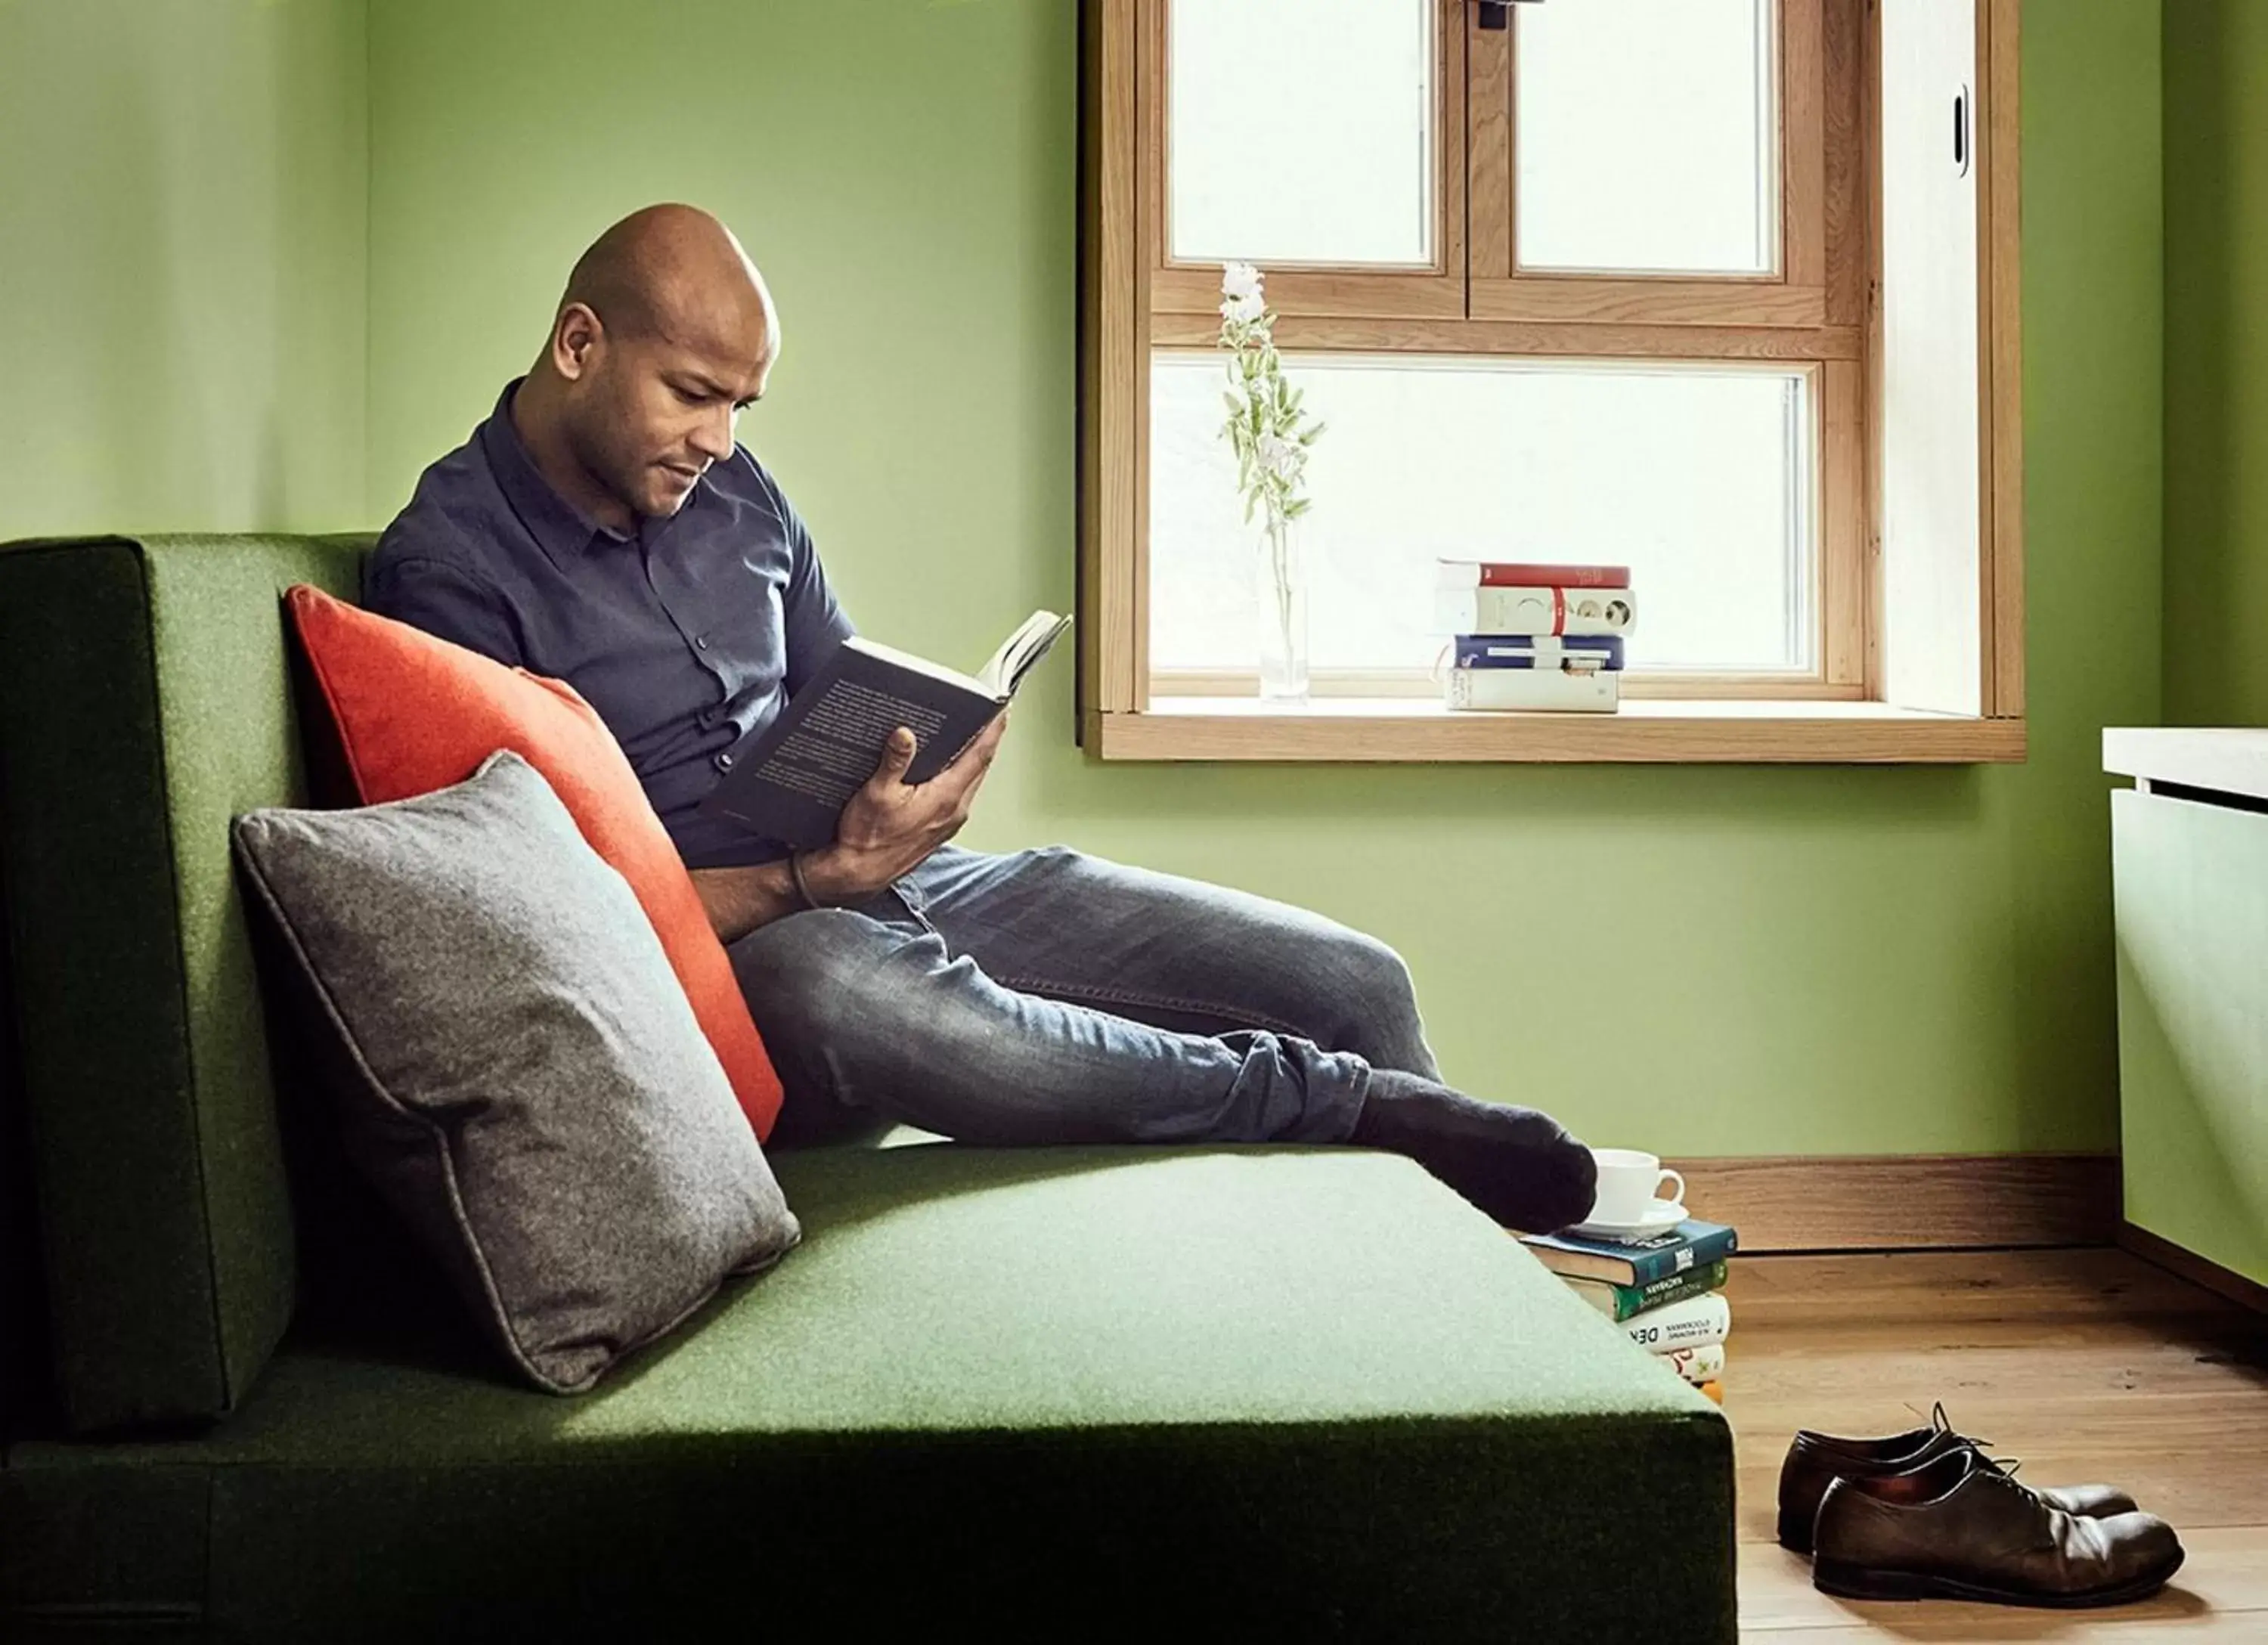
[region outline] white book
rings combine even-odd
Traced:
[[[1617,711],[1619,672],[1601,669],[1580,672],[1555,669],[1452,668],[1447,674],[1444,700],[1452,711],[1534,711],[1613,712]]]
[[[1697,1384],[1721,1376],[1726,1362],[1726,1351],[1722,1342],[1699,1344],[1659,1351],[1655,1356],[1687,1381]]]
[[[1634,594],[1627,588],[1484,586],[1463,590],[1438,589],[1435,597],[1435,630],[1456,635],[1548,636],[1556,635],[1617,635],[1628,633],[1634,622]]]
[[[1730,1312],[1728,1300],[1720,1293],[1710,1293],[1641,1313],[1623,1323],[1623,1329],[1641,1346],[1656,1352],[1723,1342],[1729,1331]]]

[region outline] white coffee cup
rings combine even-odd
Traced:
[[[1658,1155],[1634,1150],[1594,1147],[1590,1150],[1597,1164],[1596,1196],[1587,1221],[1630,1226],[1642,1222],[1655,1205],[1682,1202],[1686,1186],[1681,1175],[1673,1169],[1664,1169]],[[1675,1184],[1675,1191],[1665,1199],[1659,1192],[1664,1184]]]

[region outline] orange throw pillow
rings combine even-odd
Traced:
[[[691,879],[619,745],[594,710],[567,683],[515,668],[301,584],[290,588],[285,600],[314,683],[328,705],[346,771],[361,804],[410,798],[463,781],[496,749],[511,749],[542,773],[598,854],[624,877],[647,915],[759,1141],[768,1138],[782,1102],[782,1088]]]

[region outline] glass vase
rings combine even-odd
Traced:
[[[1273,518],[1256,536],[1255,566],[1260,692],[1263,701],[1304,701],[1309,690],[1307,581],[1300,527],[1296,521]]]

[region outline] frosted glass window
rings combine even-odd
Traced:
[[[1168,13],[1169,256],[1180,261],[1218,262],[1236,259],[1274,264],[1429,265],[1434,257],[1435,0],[1174,0]]]
[[[1778,269],[1779,205],[1776,46],[1778,23],[1775,0],[1554,0],[1516,7],[1515,235],[1519,264],[1525,269],[1658,273],[1768,274]]]
[[[1630,564],[1638,613],[1628,651],[1633,670],[1809,672],[1815,625],[1815,401],[1808,372],[1786,368],[1331,355],[1285,355],[1286,371],[1327,426],[1307,469],[1314,507],[1300,523],[1312,566],[1311,657],[1316,669],[1431,669],[1445,642],[1432,628],[1436,557]],[[1150,555],[1152,668],[1251,671],[1255,626],[1252,528],[1243,526],[1232,456],[1220,437],[1224,360],[1198,352],[1160,350],[1152,355]]]

